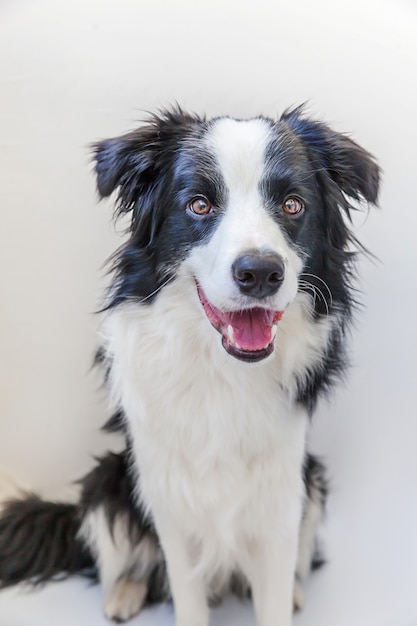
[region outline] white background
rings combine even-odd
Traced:
[[[412,0],[323,0],[191,1],[183,0],[2,0],[0,10],[0,466],[14,478],[47,495],[64,495],[67,484],[91,466],[91,455],[115,442],[97,432],[107,413],[97,378],[89,372],[95,342],[96,308],[105,282],[102,264],[117,244],[109,204],[97,205],[87,143],[127,131],[148,112],[177,100],[183,107],[201,113],[247,117],[261,113],[275,117],[288,106],[308,101],[311,113],[328,121],[338,130],[352,132],[355,139],[377,156],[384,170],[381,209],[359,220],[358,235],[381,261],[361,263],[364,309],[360,315],[353,341],[353,367],[347,384],[338,391],[332,403],[321,407],[314,424],[313,448],[327,459],[332,485],[325,535],[329,564],[308,583],[306,609],[294,621],[295,626],[417,626],[417,421],[414,394],[417,379],[416,286],[417,52],[417,6]],[[106,623],[101,616],[100,591],[77,579],[28,594],[12,590],[0,593],[0,626],[97,625]],[[213,625],[253,625],[252,609],[230,601],[213,614]],[[138,626],[174,624],[169,608],[163,606],[136,619]]]

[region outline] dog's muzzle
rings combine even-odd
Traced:
[[[281,319],[284,312],[258,307],[253,307],[236,311],[222,311],[210,303],[200,285],[197,283],[198,294],[205,313],[212,326],[221,334],[223,347],[232,357],[248,362],[255,362],[260,361],[271,355],[274,349],[274,341],[277,330],[277,324]],[[266,286],[267,281],[276,283],[275,279],[262,278],[263,289],[272,289],[272,285]],[[253,289],[260,289],[259,285]],[[274,285],[275,291],[279,288]]]

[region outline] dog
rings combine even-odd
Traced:
[[[134,132],[93,145],[98,194],[102,198],[116,193],[116,216],[130,216],[129,237],[112,258],[112,282],[103,305],[100,348],[96,359],[103,368],[114,414],[106,429],[123,430],[127,446],[122,453],[105,455],[82,481],[81,499],[77,504],[48,503],[34,496],[9,502],[0,519],[0,581],[4,586],[23,580],[42,581],[62,573],[96,570],[104,590],[106,615],[117,622],[128,619],[147,604],[172,598],[177,626],[208,626],[210,604],[228,590],[252,597],[258,626],[290,626],[293,608],[302,606],[302,582],[312,566],[320,564],[316,534],[324,514],[327,486],[323,464],[306,450],[306,433],[318,399],[328,393],[347,368],[346,338],[355,306],[356,253],[363,249],[353,233],[350,217],[355,207],[377,203],[380,171],[374,158],[351,139],[308,117],[302,107],[286,111],[277,121],[264,117],[242,120],[225,117],[206,119],[174,107],[156,114]]]

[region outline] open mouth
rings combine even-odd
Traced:
[[[212,325],[222,336],[222,345],[228,353],[238,359],[249,362],[257,362],[269,356],[274,351],[274,341],[277,329],[277,325],[283,315],[283,311],[276,311],[257,307],[245,309],[240,311],[224,312],[218,309],[208,301],[201,287],[197,284],[198,295],[207,317]]]

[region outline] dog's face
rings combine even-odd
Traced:
[[[347,268],[352,257],[345,247],[353,240],[343,215],[350,213],[347,196],[375,203],[377,197],[379,172],[371,156],[345,136],[332,132],[326,125],[305,120],[297,110],[285,115],[277,122],[264,118],[241,121],[223,117],[208,121],[176,111],[165,113],[137,131],[96,145],[98,192],[104,197],[119,188],[118,207],[119,212],[132,211],[131,238],[118,256],[112,306],[131,298],[150,302],[167,279],[174,277],[179,270],[193,279],[202,309],[214,328],[221,333],[223,346],[229,354],[242,360],[259,361],[273,352],[276,327],[287,308],[300,291],[313,293],[312,306],[317,316],[349,306]]]
[[[297,294],[299,274],[303,266],[303,253],[296,243],[295,231],[305,212],[308,190],[297,173],[297,168],[292,168],[291,181],[287,177],[290,164],[284,157],[284,150],[273,144],[277,137],[270,123],[262,119],[239,121],[225,118],[219,120],[210,127],[204,138],[204,146],[214,161],[212,172],[218,182],[218,197],[214,198],[203,191],[188,203],[187,211],[194,222],[213,223],[212,233],[201,245],[192,249],[185,263],[197,281],[199,296],[209,320],[222,335],[223,346],[232,355],[245,360],[260,360],[272,352],[276,327],[283,313]]]

